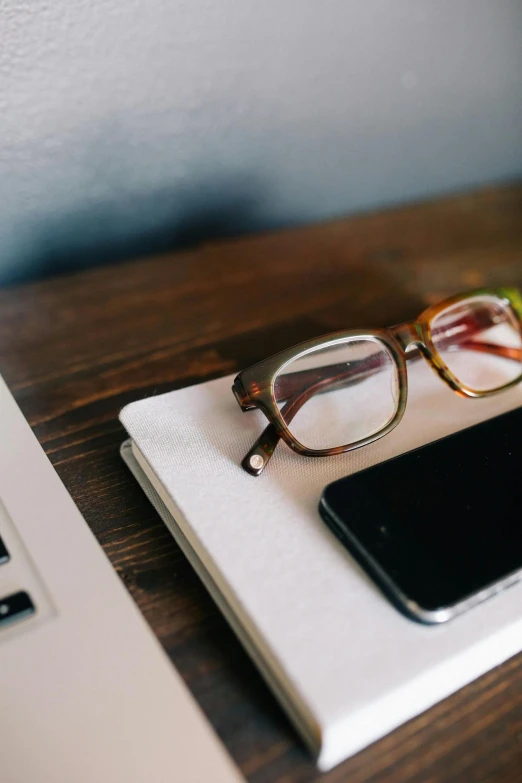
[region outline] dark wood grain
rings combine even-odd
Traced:
[[[253,783],[309,783],[319,777],[293,729],[122,462],[118,450],[124,434],[116,416],[123,405],[135,399],[231,373],[283,347],[318,334],[342,328],[390,324],[417,315],[426,304],[448,294],[479,285],[522,284],[522,187],[500,188],[296,230],[212,244],[194,250],[0,290],[0,369],[50,458],[127,587],[249,781]],[[349,780],[353,783],[450,783],[494,781],[509,783],[522,780],[522,655],[504,664],[321,778],[326,783]]]

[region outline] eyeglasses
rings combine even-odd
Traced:
[[[503,288],[495,290],[485,289],[455,296],[425,310],[418,319],[385,329],[356,330],[342,331],[307,341],[264,360],[239,373],[231,387],[242,410],[260,409],[270,422],[242,462],[242,467],[252,475],[259,475],[264,469],[281,439],[298,454],[316,457],[335,455],[355,449],[377,440],[395,428],[403,416],[407,398],[407,376],[406,363],[424,357],[447,385],[460,396],[471,398],[484,397],[510,388],[522,380],[522,294],[516,288]]]

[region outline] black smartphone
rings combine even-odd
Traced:
[[[439,623],[450,619],[520,580],[522,576],[522,407],[332,483],[324,489],[319,507],[322,518],[393,603],[407,616],[423,623]]]

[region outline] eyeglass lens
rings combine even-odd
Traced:
[[[472,390],[481,392],[499,389],[519,377],[522,371],[522,338],[519,324],[508,304],[501,299],[493,296],[479,296],[450,306],[435,317],[431,323],[432,344],[446,366],[455,377],[459,383]]]
[[[385,428],[395,416],[398,404],[399,379],[396,364],[388,348],[378,338],[364,337],[339,342],[302,354],[284,366],[275,378],[274,395],[282,416],[294,438],[306,448],[317,450],[334,448],[351,444],[375,434]]]

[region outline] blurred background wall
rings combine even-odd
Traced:
[[[505,181],[522,176],[522,4],[521,0],[276,0],[0,0],[0,282],[191,243],[209,237],[294,224],[462,189],[492,181]]]

